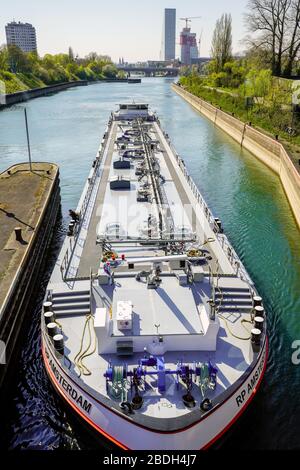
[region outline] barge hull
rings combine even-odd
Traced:
[[[69,230],[49,283],[42,314],[42,352],[47,373],[56,390],[78,415],[96,431],[122,449],[141,450],[196,450],[209,448],[226,432],[244,411],[254,397],[264,375],[268,353],[265,312],[263,302],[245,268],[223,231],[221,221],[213,215],[160,124],[159,120],[144,103],[121,104],[118,112],[112,114],[80,200],[69,226]]]
[[[255,367],[247,373],[246,379],[234,391],[228,390],[228,396],[220,405],[216,405],[211,411],[204,415],[202,420],[187,429],[180,430],[171,433],[154,431],[135,424],[122,413],[118,414],[97,401],[69,376],[64,371],[48,344],[48,338],[42,337],[42,351],[43,359],[48,376],[54,388],[69,406],[89,425],[102,437],[106,438],[118,447],[124,450],[205,450],[215,444],[234,424],[245,411],[256,395],[263,378],[266,368],[268,356],[268,343],[266,339]],[[128,426],[132,428],[130,434]]]

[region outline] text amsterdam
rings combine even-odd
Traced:
[[[92,406],[92,404],[90,403],[79,394],[77,390],[70,385],[64,378],[59,371],[50,357],[48,352],[46,349],[46,355],[48,359],[51,369],[57,381],[68,394],[76,404],[80,406],[86,413],[90,413]]]

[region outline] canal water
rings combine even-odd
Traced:
[[[37,161],[51,161],[60,164],[63,219],[57,229],[49,255],[46,272],[41,280],[40,293],[29,316],[29,331],[24,342],[15,384],[7,397],[6,444],[10,449],[89,449],[108,445],[103,442],[97,444],[89,439],[86,433],[57,397],[47,379],[40,356],[39,312],[47,282],[66,229],[68,209],[76,206],[110,114],[119,102],[131,100],[149,102],[160,118],[162,125],[170,136],[178,152],[185,161],[190,173],[216,216],[221,217],[227,234],[263,297],[268,313],[268,327],[270,342],[270,353],[266,375],[255,400],[221,446],[227,449],[275,449],[300,448],[299,424],[300,420],[300,366],[292,363],[293,343],[300,339],[300,239],[298,230],[278,178],[251,155],[194,110],[171,90],[171,80],[160,78],[143,79],[142,84],[94,84],[87,87],[79,87],[47,97],[36,99],[0,112],[0,171],[12,164],[26,160],[27,152],[23,110],[27,106],[33,159]]]

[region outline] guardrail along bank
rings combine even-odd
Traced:
[[[279,142],[271,138],[247,124],[228,114],[187,91],[177,84],[172,84],[173,90],[190,104],[198,111],[210,120],[229,135],[243,147],[249,151],[256,157],[275,172],[279,176],[299,228],[300,228],[300,176],[283,145]]]

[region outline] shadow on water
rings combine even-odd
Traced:
[[[77,418],[69,408],[66,409],[61,399],[54,391],[44,368],[41,354],[40,319],[40,314],[47,284],[66,233],[67,221],[62,219],[57,225],[49,251],[46,267],[39,288],[39,293],[28,316],[29,325],[22,340],[24,344],[22,350],[20,358],[16,367],[19,372],[11,388],[11,396],[3,418],[5,425],[2,424],[2,435],[4,439],[0,444],[0,448],[17,449],[15,450],[28,449],[38,450],[67,449],[73,450],[84,449],[95,449],[100,446],[106,449],[111,449],[106,441],[96,441],[95,436],[89,433],[87,429],[78,426]]]
[[[222,219],[227,234],[246,266],[264,300],[268,314],[268,328],[270,340],[270,352],[267,371],[261,387],[253,403],[221,445],[227,449],[286,448],[300,448],[300,438],[298,430],[300,419],[300,367],[291,363],[293,341],[300,340],[300,244],[299,232],[278,178],[251,155],[244,151],[221,131],[217,129],[170,90],[170,80],[152,78],[143,80],[143,84],[102,84],[69,90],[50,97],[40,98],[27,103],[33,158],[38,161],[53,161],[60,164],[63,213],[65,217],[69,208],[75,208],[111,111],[119,101],[147,100],[158,114],[164,127],[214,213]],[[43,367],[40,352],[39,318],[44,292],[64,235],[66,218],[63,224],[58,227],[49,254],[46,271],[41,282],[40,293],[29,316],[30,325],[19,363],[16,381],[7,400],[6,438],[8,447],[12,449],[28,448],[33,449],[88,449],[102,447],[107,443],[91,440],[73,416],[62,404],[50,385]],[[17,106],[0,113],[0,172],[11,164],[26,160],[26,146],[22,108]]]

